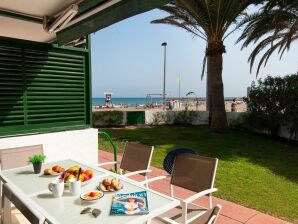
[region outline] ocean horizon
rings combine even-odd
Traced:
[[[145,97],[113,97],[112,100],[112,104],[117,105],[123,104],[124,105],[137,105],[135,104],[141,105],[145,105],[151,103],[155,104],[155,103],[159,104],[162,102],[162,98],[152,98],[152,101],[149,99]],[[105,103],[105,98],[101,97],[100,98],[94,97],[96,98],[92,98],[92,104],[93,106],[100,105],[104,105]],[[238,97],[225,97],[225,101],[232,101],[232,99],[236,98],[240,98]],[[177,98],[173,97],[169,99],[178,99],[178,96]],[[200,97],[204,102],[205,98],[202,97]]]

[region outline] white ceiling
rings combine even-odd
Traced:
[[[77,0],[0,0],[0,9],[4,9],[29,15],[40,17],[42,17],[46,15],[49,16],[54,15],[61,11],[65,9],[71,4],[77,2]]]
[[[49,34],[44,31],[42,24],[39,24],[10,18],[6,17],[0,16],[0,36],[9,37],[20,39],[30,40],[34,41],[43,42],[51,42],[51,40],[55,40],[57,35],[53,34]]]
[[[67,8],[72,3],[78,2],[78,0],[0,0],[0,10],[3,10],[31,16],[41,18],[44,16],[53,16]],[[56,38],[55,34],[49,34],[44,31],[42,24],[35,23],[8,17],[0,16],[0,36],[10,37],[14,38],[23,39],[41,42],[50,42]]]

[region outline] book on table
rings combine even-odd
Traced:
[[[113,215],[137,215],[148,214],[149,212],[147,193],[146,191],[140,191],[142,192],[137,192],[125,194],[117,194],[113,197],[112,202],[112,203],[110,214]]]

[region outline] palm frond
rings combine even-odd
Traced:
[[[297,40],[298,30],[298,0],[268,0],[267,2],[261,10],[251,15],[245,17],[238,25],[239,28],[245,25],[242,34],[238,39],[236,43],[243,41],[242,45],[242,49],[252,44],[258,43],[249,57],[251,71],[255,62],[256,56],[262,52],[264,52],[258,63],[256,75],[258,75],[260,70],[261,65],[267,66],[266,65],[272,53],[276,51],[282,57],[285,51],[290,49],[290,47],[294,40]]]

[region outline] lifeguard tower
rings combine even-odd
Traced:
[[[111,108],[112,106],[112,94],[114,93],[110,92],[106,92],[104,93],[105,97],[105,105],[107,108]]]

